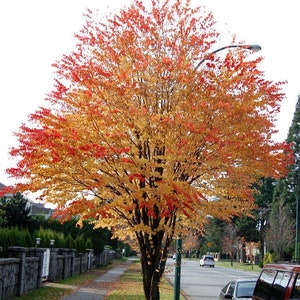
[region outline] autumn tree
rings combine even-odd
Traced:
[[[224,251],[230,256],[231,266],[233,265],[233,261],[234,257],[238,251],[241,238],[238,234],[238,229],[236,225],[232,223],[227,223],[224,228],[224,234],[222,242],[222,250]],[[244,243],[243,238],[242,241]]]
[[[85,25],[76,36],[78,40],[76,49],[54,64],[57,73],[55,86],[49,95],[47,104],[29,116],[31,123],[22,125],[18,133],[19,145],[10,151],[12,156],[20,158],[16,166],[7,171],[21,182],[16,188],[21,191],[40,191],[42,200],[57,204],[57,215],[63,221],[75,215],[80,216],[80,221],[92,219],[96,227],[110,227],[116,237],[131,237],[137,240],[140,249],[144,291],[146,299],[159,300],[159,282],[164,272],[170,243],[178,233],[186,234],[185,228],[201,229],[209,216],[228,220],[234,215],[245,214],[253,204],[251,186],[257,179],[265,176],[276,177],[281,176],[286,164],[285,145],[273,142],[271,138],[275,130],[274,122],[283,96],[282,83],[266,80],[258,65],[264,58],[251,55],[246,46],[224,49],[221,56],[215,50],[221,42],[220,35],[215,28],[213,15],[201,7],[192,7],[189,1],[152,0],[146,8],[142,1],[135,0],[130,6],[109,17],[101,18],[97,12],[87,11]],[[212,196],[218,197],[219,201],[207,201]],[[233,37],[233,43],[243,44]]]

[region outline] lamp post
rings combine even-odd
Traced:
[[[177,240],[176,247],[176,265],[175,270],[174,291],[174,300],[179,300],[180,292],[180,288],[181,268],[181,261],[182,241],[181,236],[179,236]],[[199,61],[194,70],[195,72],[203,63],[203,62],[216,53],[230,48],[241,48],[247,50],[254,51],[252,52],[257,52],[261,50],[261,46],[256,44],[251,44],[247,45],[228,45],[220,48],[205,55],[204,58]]]
[[[181,262],[182,244],[182,239],[180,235],[178,236],[176,243],[176,262],[175,269],[174,288],[174,300],[179,300],[180,298],[180,288],[181,270]]]

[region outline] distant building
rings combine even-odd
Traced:
[[[27,205],[29,205],[30,209],[29,215],[34,216],[39,216],[50,217],[53,211],[51,208],[47,208],[41,203],[37,203],[30,199],[24,196],[24,197],[27,201]],[[0,190],[4,189],[6,186],[0,182]],[[14,195],[10,194],[5,194],[4,197],[9,198],[10,198]]]
[[[43,205],[45,204],[33,202],[32,200],[29,200],[31,204],[31,207],[29,215],[37,216],[41,216],[50,217],[53,211],[51,208],[47,208]]]

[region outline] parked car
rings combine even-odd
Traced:
[[[300,299],[300,264],[288,264],[268,264],[264,266],[259,276],[254,290],[252,300],[267,300],[271,299],[282,300],[293,300]]]
[[[227,283],[221,291],[219,295],[219,300],[229,299],[236,300],[247,300],[252,299],[252,297],[257,280],[257,277],[251,278],[253,277],[242,278],[234,279]]]
[[[200,266],[202,267],[207,266],[211,267],[215,267],[215,261],[213,256],[211,255],[203,255],[200,260]]]

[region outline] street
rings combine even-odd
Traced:
[[[234,278],[245,277],[257,277],[259,274],[255,272],[234,270],[227,268],[216,266],[214,267],[216,268],[202,267],[199,266],[199,261],[193,260],[188,260],[184,259],[182,261],[180,287],[185,293],[185,294],[189,296],[189,300],[217,300],[220,291],[225,285],[229,281]],[[167,263],[168,267],[167,269],[166,276],[174,283],[175,264],[175,260],[169,259]]]

